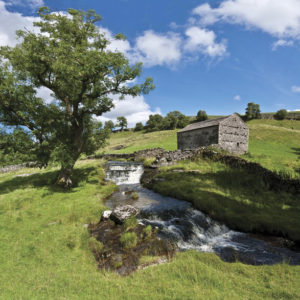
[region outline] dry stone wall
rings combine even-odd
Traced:
[[[7,166],[0,168],[0,173],[5,173],[18,170],[21,169],[29,167],[33,167],[37,165],[37,163],[35,162],[28,162],[30,163],[26,163],[14,165]]]
[[[102,158],[109,159],[124,159],[141,160],[141,158],[155,158],[155,161],[152,167],[158,167],[172,164],[177,161],[190,159],[192,160],[201,157],[215,161],[219,161],[233,168],[240,168],[250,173],[261,177],[261,178],[269,189],[273,190],[289,192],[295,194],[300,194],[300,180],[291,178],[286,178],[261,166],[260,164],[248,161],[238,156],[225,155],[220,152],[209,149],[204,147],[192,150],[185,150],[165,151],[160,148],[139,151],[131,154],[123,154],[103,155]],[[212,145],[216,148],[221,147],[218,145]]]

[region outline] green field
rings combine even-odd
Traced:
[[[103,200],[115,189],[115,185],[105,183],[101,161],[91,160],[77,163],[74,176],[75,188],[67,193],[52,185],[57,173],[55,168],[41,171],[37,169],[27,169],[0,175],[0,299],[133,299],[296,299],[300,297],[300,266],[291,266],[284,264],[269,266],[250,266],[239,263],[225,263],[213,254],[207,254],[191,251],[177,254],[172,262],[138,271],[127,277],[121,277],[115,273],[98,270],[93,256],[88,246],[89,234],[84,224],[98,221],[101,213],[105,206]],[[27,177],[14,177],[18,174],[30,173],[41,172]]]
[[[300,177],[300,121],[292,121],[286,120],[282,121],[272,120],[254,120],[246,123],[250,129],[249,152],[244,158],[260,163],[265,167],[272,170],[285,172],[294,177]],[[135,132],[129,131],[116,133],[112,134],[109,147],[108,145],[104,150],[107,153],[128,153],[139,150],[160,147],[169,150],[175,150],[177,147],[176,134],[177,130],[169,130],[149,133]],[[120,146],[125,147],[120,150],[115,150]],[[97,153],[104,152],[102,150]]]

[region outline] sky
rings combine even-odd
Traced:
[[[228,115],[234,112],[244,113],[248,102],[260,103],[261,112],[273,112],[281,109],[300,110],[300,0],[159,0],[144,1],[138,0],[111,0],[107,1],[87,0],[0,0],[0,46],[5,45],[13,46],[17,43],[14,32],[25,27],[33,31],[32,22],[37,19],[36,11],[39,6],[48,6],[53,11],[65,12],[69,8],[84,10],[93,9],[103,18],[97,25],[111,41],[110,50],[123,52],[131,63],[143,62],[143,73],[138,82],[149,76],[153,78],[156,88],[148,94],[133,98],[127,96],[123,102],[114,97],[115,109],[100,118],[104,121],[111,119],[115,121],[118,116],[126,116],[131,127],[137,122],[145,122],[151,114],[158,113],[164,115],[171,111],[178,110],[187,115],[194,115],[201,109],[212,115]],[[49,102],[49,91],[45,88],[37,90],[39,95]],[[113,38],[116,33],[122,33],[127,37],[127,41],[117,41]]]

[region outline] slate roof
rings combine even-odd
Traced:
[[[213,119],[203,121],[195,123],[190,124],[184,128],[177,132],[184,132],[207,127],[216,126],[220,124],[220,122],[226,119],[231,116],[228,116],[224,117]]]

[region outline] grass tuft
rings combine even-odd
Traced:
[[[125,249],[129,249],[134,248],[137,244],[137,236],[135,232],[126,232],[121,235],[120,240],[121,243],[123,248]]]
[[[151,225],[147,225],[143,230],[143,232],[146,238],[150,238],[152,234],[152,226]]]
[[[130,218],[126,219],[123,225],[126,231],[131,230],[129,229],[133,229],[137,226],[138,222],[135,216],[131,216]]]

